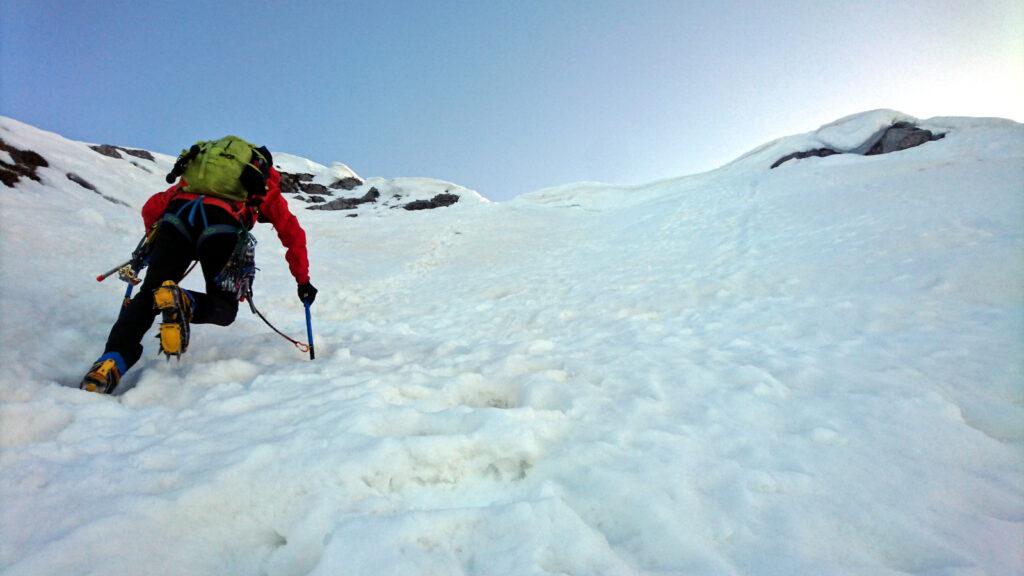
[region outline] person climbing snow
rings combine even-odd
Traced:
[[[237,315],[239,297],[245,297],[249,285],[239,288],[239,278],[224,277],[229,270],[237,272],[238,258],[245,256],[249,230],[258,222],[271,222],[286,251],[285,258],[298,287],[298,297],[308,308],[318,293],[310,282],[305,233],[280,192],[280,173],[274,168],[271,154],[266,147],[256,147],[234,135],[217,140],[200,142],[180,154],[167,180],[171,184],[180,176],[181,180],[169,188],[150,197],[141,210],[147,236],[144,247],[148,269],[138,294],[126,303],[110,331],[104,351],[79,384],[81,389],[102,393],[112,393],[126,372],[139,360],[143,352],[142,339],[159,313],[162,317],[158,338],[162,354],[178,357],[188,349],[190,324],[230,325]],[[201,265],[205,281],[205,293],[182,289],[178,285],[196,260]],[[249,260],[250,275],[255,266]],[[252,246],[248,245],[250,259]]]

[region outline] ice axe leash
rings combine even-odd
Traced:
[[[292,338],[282,332],[271,323],[266,318],[256,307],[253,300],[251,290],[246,292],[245,297],[249,304],[251,311],[256,315],[270,328],[279,335],[291,343],[302,352],[309,352],[312,360],[313,354],[312,344],[307,344]],[[307,304],[307,320],[309,313]],[[310,330],[310,343],[312,341]]]

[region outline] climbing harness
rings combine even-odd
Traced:
[[[175,213],[166,212],[160,220],[166,222],[178,230],[183,236],[191,241],[195,241],[197,246],[201,244],[211,236],[218,234],[237,234],[240,227],[229,224],[209,224],[205,209],[205,196],[200,195],[181,205]],[[197,213],[201,219],[202,230],[197,238],[193,238],[189,230],[189,226],[195,227]]]

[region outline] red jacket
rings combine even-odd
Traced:
[[[282,244],[286,249],[285,257],[291,272],[298,284],[304,284],[309,282],[307,249],[305,233],[295,216],[291,213],[280,191],[280,173],[271,166],[267,182],[267,193],[259,204],[252,206],[218,198],[204,197],[204,204],[221,207],[239,219],[240,223],[268,222],[273,225]],[[172,200],[197,198],[197,194],[181,191],[186,184],[183,180],[165,191],[154,194],[145,204],[142,209],[142,215],[147,232],[161,218]]]

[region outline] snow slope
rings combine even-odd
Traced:
[[[948,133],[945,139],[890,155],[808,158],[767,169],[780,155],[823,145],[854,145],[902,115],[878,110],[769,144],[714,172],[628,188],[585,184],[544,190],[507,203],[467,202],[422,213],[373,209],[359,218],[292,207],[310,236],[311,276],[321,292],[313,309],[318,358],[311,362],[244,311],[232,328],[194,326],[192,347],[181,362],[164,363],[152,345],[114,398],[70,389],[100,351],[124,286],[91,279],[131,251],[141,232],[135,209],[161,182],[170,157],[158,156],[153,174],[9,119],[0,118],[0,139],[41,152],[54,167],[39,170],[43,180],[0,189],[0,563],[3,574],[608,574],[849,574],[1008,575],[1024,569],[1024,126],[999,119],[939,118],[920,125]],[[300,336],[304,319],[276,237],[263,226],[255,300],[282,329]],[[114,204],[64,178],[72,170],[131,207]]]

